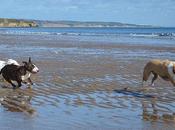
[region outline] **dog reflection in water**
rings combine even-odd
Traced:
[[[169,121],[175,121],[175,113],[170,113],[172,114],[168,113],[169,114],[163,113],[164,114],[159,113],[158,108],[157,110],[156,99],[152,99],[149,101],[142,101],[142,107],[143,111],[142,116],[144,120],[151,121],[156,121],[160,120]]]
[[[0,100],[1,105],[9,111],[14,112],[23,112],[27,114],[32,115],[35,113],[35,109],[33,109],[30,102],[32,98],[32,94],[29,94],[29,92],[27,92],[27,95],[25,91],[27,91],[27,90],[17,89],[19,90],[16,90],[12,92],[9,89],[9,93],[6,94],[6,96],[1,97]],[[32,91],[33,90],[29,90],[28,91]],[[8,91],[7,89],[6,91]]]

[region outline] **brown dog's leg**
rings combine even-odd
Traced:
[[[18,88],[21,87],[21,82],[23,82],[19,80],[17,81],[18,85]]]
[[[16,87],[16,85],[11,82],[12,81],[8,79],[4,79],[13,86],[13,89],[17,88]]]
[[[28,80],[29,81],[32,86],[33,84],[33,83],[31,79],[29,77]]]

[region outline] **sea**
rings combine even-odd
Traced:
[[[148,28],[134,27],[130,28],[126,27],[117,27],[110,28],[112,27],[104,28],[96,28],[84,27],[86,28],[78,27],[71,27],[67,28],[63,27],[39,27],[35,28],[0,28],[0,34],[3,35],[43,35],[47,36],[50,35],[59,37],[63,39],[71,39],[83,41],[93,41],[108,42],[113,43],[111,42],[124,43],[138,44],[136,43],[143,44],[148,44],[157,45],[162,44],[173,45],[175,42],[175,27],[154,27]]]

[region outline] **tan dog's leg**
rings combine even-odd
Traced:
[[[175,81],[171,78],[170,77],[170,81],[175,87]]]
[[[154,81],[158,78],[158,74],[157,74],[153,72],[152,72],[154,76],[151,83],[151,86],[154,86]]]

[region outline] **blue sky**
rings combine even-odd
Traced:
[[[52,20],[65,20],[86,21],[103,21],[122,22],[126,23],[145,24],[163,26],[175,26],[175,0],[0,0],[0,17],[5,18],[16,18],[29,19]]]

